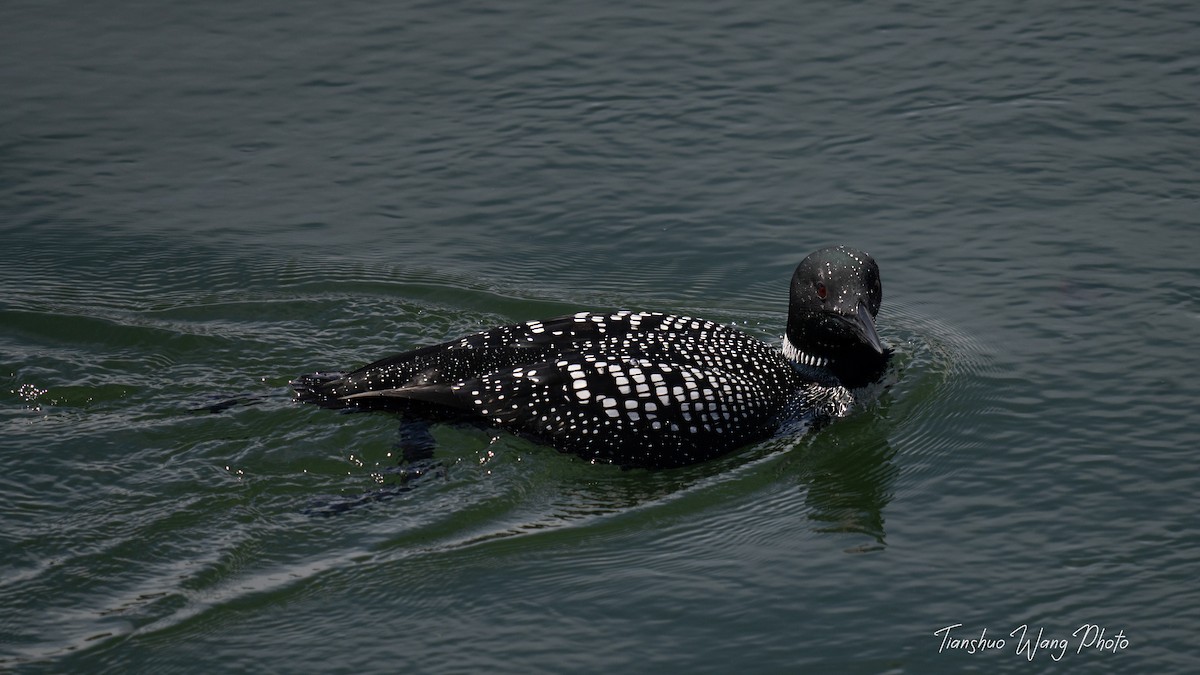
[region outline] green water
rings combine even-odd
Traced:
[[[1194,673],[1200,620],[1195,403],[1200,397],[1194,335],[1200,323],[1196,94],[1200,11],[1168,3],[901,6],[878,3],[515,4],[487,9],[452,3],[85,4],[12,2],[0,7],[0,242],[0,668],[24,672],[1024,672]],[[782,332],[790,270],[809,251],[836,242],[863,248],[879,260],[885,285],[879,332],[898,352],[889,386],[853,415],[815,434],[779,438],[696,467],[655,473],[594,466],[499,431],[435,427],[441,470],[404,490],[395,471],[398,422],[386,414],[347,415],[293,403],[286,383],[300,373],[344,368],[497,324],[605,307],[679,312],[732,323],[772,341]]]

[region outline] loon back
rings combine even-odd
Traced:
[[[537,434],[557,447],[589,459],[645,466],[671,466],[698,462],[772,433],[774,419],[804,382],[779,351],[738,330],[708,321],[662,314],[619,312],[611,314],[583,313],[557,319],[499,327],[447,343],[389,357],[333,381],[309,388],[303,395],[318,402],[384,408],[402,407],[407,402],[422,402],[469,412],[499,425]]]
[[[800,310],[831,326],[793,335],[791,320],[783,352],[735,328],[695,318],[657,313],[581,313],[556,319],[503,326],[456,340],[388,357],[345,375],[312,375],[293,381],[299,400],[335,407],[453,412],[540,437],[559,449],[593,461],[614,462],[625,466],[668,467],[696,463],[772,435],[786,418],[802,412],[829,417],[844,414],[851,399],[838,376],[839,372],[881,374],[887,358],[875,332],[870,304],[839,306],[824,314],[805,299],[798,303],[794,276],[790,316]],[[842,369],[837,363],[848,356],[872,362]],[[822,279],[823,301],[828,300],[830,284],[840,291],[837,279]],[[820,250],[812,256],[851,249]]]

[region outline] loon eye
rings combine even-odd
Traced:
[[[822,300],[825,300],[828,294],[826,286],[822,283],[818,282],[816,285],[815,290],[817,297]]]

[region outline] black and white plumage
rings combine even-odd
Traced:
[[[667,467],[696,463],[771,435],[789,418],[809,414],[827,418],[844,415],[853,399],[850,390],[876,380],[885,369],[889,352],[881,344],[873,323],[882,299],[877,265],[868,255],[845,246],[815,251],[798,266],[792,280],[787,331],[782,352],[733,327],[695,318],[648,312],[580,313],[565,317],[498,327],[456,340],[388,357],[345,375],[311,375],[292,382],[299,399],[329,406],[396,409],[437,414],[451,411],[544,439],[559,449],[590,459],[628,466]]]

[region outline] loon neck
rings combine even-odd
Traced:
[[[811,355],[801,350],[793,344],[787,336],[783,337],[783,352],[786,358],[796,364],[819,368],[823,368],[829,365],[830,361],[828,358]]]
[[[887,369],[892,353],[891,348],[887,349],[881,354],[866,346],[844,354],[839,353],[836,357],[821,357],[805,352],[799,348],[785,335],[783,339],[782,351],[786,359],[791,362],[796,371],[806,378],[824,385],[842,386],[851,389],[864,386],[879,379]]]
[[[807,353],[795,346],[785,334],[783,341],[782,351],[786,359],[791,362],[796,370],[808,377],[823,384],[830,384],[835,385],[840,384],[839,378],[831,369],[831,359],[817,356]]]

